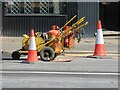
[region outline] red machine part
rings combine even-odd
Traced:
[[[74,47],[74,34],[70,34],[72,35],[67,35],[69,36],[65,37],[64,43],[64,47],[66,47],[70,48]],[[66,26],[64,30],[68,30],[69,28],[69,26]],[[68,31],[68,33],[69,33],[69,32]]]
[[[52,30],[56,30],[56,25],[52,25]]]
[[[49,34],[51,34],[56,37],[60,35],[61,32],[58,30],[51,30],[50,29]]]
[[[53,25],[52,28],[53,29],[49,31],[49,35],[50,34],[54,36],[57,37],[61,34],[60,30],[56,30],[56,25]],[[58,41],[55,42],[55,43],[56,48],[57,47],[59,46]]]

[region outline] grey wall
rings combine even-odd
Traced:
[[[78,11],[77,13],[78,9],[78,3],[76,2],[67,2],[66,13],[66,14],[68,17],[68,19],[71,19],[74,15],[78,15]],[[77,21],[77,18],[76,18],[68,25],[71,25]]]
[[[87,21],[89,22],[87,26],[85,28],[85,37],[93,37],[95,32],[96,32],[97,28],[97,24],[99,17],[99,3],[97,2],[79,2],[78,5],[78,18],[80,18],[84,16],[85,16]]]
[[[29,34],[31,29],[34,28],[36,33],[38,31],[42,32],[46,32],[50,30],[52,25],[57,25],[61,27],[63,26],[66,21],[66,16],[38,16],[40,15],[36,16],[23,16],[19,15],[21,16],[5,16],[3,20],[3,27],[4,33],[3,31],[3,36],[21,36],[26,33],[27,34]]]
[[[80,17],[85,16],[87,21],[89,21],[88,27],[87,25],[85,28],[85,37],[93,37],[95,32],[96,32],[97,23],[98,19],[98,16],[99,12],[98,14],[99,3],[97,2],[67,2],[67,6],[65,11],[65,15],[59,15],[55,16],[57,15],[50,16],[52,15],[48,16],[50,15],[44,16],[37,15],[31,16],[33,15],[29,16],[30,15],[26,16],[4,16],[3,19],[3,36],[22,36],[24,33],[29,34],[29,30],[32,28],[35,28],[36,31],[40,31],[45,32],[50,30],[51,26],[55,24],[61,27],[62,26],[65,24],[66,20],[68,20],[74,16],[74,15],[78,15],[78,18],[77,18],[68,25],[70,25],[75,22],[78,20],[76,19],[82,18]]]

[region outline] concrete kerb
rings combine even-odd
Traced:
[[[64,55],[69,56],[92,56],[94,59],[95,57],[93,57],[93,56],[94,52],[92,51],[82,51],[78,52],[74,51],[76,52],[65,52]],[[120,53],[116,51],[106,51],[106,57],[108,58],[112,56],[118,56]],[[98,56],[98,58],[99,58],[99,57]]]
[[[71,54],[66,53],[68,54],[64,54],[64,56],[70,56],[68,57],[72,56],[75,57],[73,56],[78,57],[90,58],[97,59],[110,59],[114,58],[118,59],[119,58],[119,54],[116,52],[112,53],[111,51],[109,54],[107,52],[106,56],[94,56],[94,52],[89,52],[85,53],[87,52],[83,53],[83,51],[81,55],[80,53],[75,54],[69,53]]]
[[[95,52],[91,51],[70,51],[68,52],[64,52],[64,54],[93,54]],[[107,55],[112,54],[120,54],[118,51],[106,51]],[[13,52],[9,51],[1,51],[3,55],[3,53],[11,54]]]
[[[93,59],[112,59],[112,58],[115,58],[118,59],[119,56],[118,55],[117,52],[115,53],[115,52],[113,54],[107,54],[106,56],[93,56],[93,52],[91,51],[91,52],[82,52],[82,54],[80,54],[81,52],[78,53],[77,54],[73,54],[73,53],[68,54],[68,53],[66,54],[65,53],[56,57],[56,59],[52,61],[49,62],[71,62],[72,61],[72,59],[68,59],[67,57],[72,58],[72,57],[80,57],[80,58],[93,58]],[[45,62],[41,60],[39,62],[28,62],[26,60],[27,59],[27,56],[24,57],[21,57],[21,59],[20,60],[22,60],[22,62],[20,62],[22,64],[23,63],[23,64],[38,64],[42,62]],[[6,60],[8,57],[3,57],[3,59],[5,58]],[[12,57],[9,57],[9,58],[11,58],[10,60],[12,60]],[[110,53],[112,53],[111,51]],[[66,58],[67,58],[67,59]],[[46,61],[45,61],[46,62]],[[48,62],[48,61],[47,62]]]
[[[95,52],[93,51],[72,51],[68,52],[65,52],[65,54],[93,54]],[[118,51],[106,51],[107,54],[120,54]]]
[[[64,55],[67,56],[76,56],[90,58],[103,59],[110,59],[115,57],[118,58],[120,54],[118,51],[106,51],[106,56],[94,56],[94,51],[74,51],[70,52],[65,52]]]
[[[92,56],[94,53],[94,51],[68,51],[63,53],[60,55],[69,56]],[[120,53],[117,51],[106,51],[106,56],[118,56]],[[2,51],[2,55],[4,58],[4,54],[8,56],[11,56],[12,52],[10,51]]]
[[[109,37],[114,36],[119,36],[120,34],[120,32],[118,31],[114,31],[108,30],[103,28],[103,35],[104,37],[111,36]],[[96,35],[98,33],[95,33],[95,37]]]

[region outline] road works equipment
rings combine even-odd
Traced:
[[[38,56],[40,56],[41,60],[45,61],[49,61],[54,60],[55,57],[63,52],[64,52],[65,49],[69,49],[74,47],[75,34],[81,34],[80,32],[83,28],[85,26],[89,23],[88,22],[84,22],[83,24],[83,22],[85,19],[85,17],[83,17],[73,24],[71,25],[73,26],[66,26],[72,21],[76,18],[76,15],[68,21],[64,26],[58,29],[56,25],[54,25],[52,26],[52,30],[51,30],[46,33],[36,32],[35,35],[36,47]],[[20,59],[21,55],[27,55],[28,53],[28,49],[30,41],[30,37],[28,35],[24,34],[24,38],[22,42],[22,48],[18,50],[13,52],[12,54],[12,58],[15,59]],[[80,36],[78,39],[78,42],[80,42],[81,38]]]

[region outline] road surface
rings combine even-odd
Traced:
[[[23,60],[22,59],[18,61],[19,60],[13,60],[9,59],[9,60],[6,59],[2,60],[2,83],[2,87],[5,88],[102,88],[118,88],[118,60],[116,59],[100,59],[90,58],[70,56],[62,57],[62,56],[59,58],[64,59],[70,59],[73,61],[69,62],[44,62],[40,61],[39,63],[31,64],[22,63]]]

